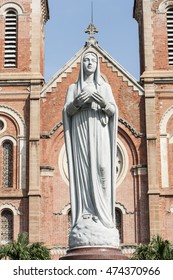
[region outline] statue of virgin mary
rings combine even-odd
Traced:
[[[63,120],[66,150],[68,163],[71,203],[72,223],[72,227],[69,239],[69,247],[72,248],[82,246],[108,246],[119,247],[119,236],[118,231],[115,226],[115,205],[114,200],[115,180],[116,170],[115,165],[117,138],[118,110],[112,92],[110,85],[104,81],[100,74],[99,57],[94,51],[88,51],[82,56],[79,76],[77,82],[69,86],[66,97],[63,113]]]

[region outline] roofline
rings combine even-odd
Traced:
[[[142,86],[138,83],[135,77],[131,74],[123,67],[113,58],[102,48],[99,46],[96,47],[101,51],[104,56],[106,54],[108,59],[110,60],[112,64],[114,64],[115,67],[121,72],[122,72],[127,79],[131,79],[130,80],[138,89],[139,90],[143,92],[144,92],[144,90]]]
[[[59,69],[47,83],[45,83],[41,92],[41,94],[43,94],[48,91],[51,86],[61,74],[65,73],[66,69],[67,69],[81,56],[83,52],[85,52],[86,47],[81,48],[78,52],[77,52],[75,56],[70,59],[61,69]]]
[[[138,90],[143,93],[144,93],[144,89],[143,88],[131,74],[124,68],[113,58],[102,48],[97,44],[93,43],[89,44],[85,43],[87,44],[79,50],[74,57],[67,62],[61,69],[56,72],[53,76],[44,86],[41,92],[43,95],[47,92],[49,92],[49,90],[52,86],[53,83],[56,82],[57,78],[64,73],[66,73],[66,70],[71,67],[72,64],[76,62],[76,63],[80,62],[80,58],[83,53],[88,49],[91,47],[96,49],[97,51],[101,53],[104,58],[108,60],[121,74],[122,72],[122,76],[125,76],[127,80],[131,82],[134,86]]]

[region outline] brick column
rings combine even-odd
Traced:
[[[159,186],[158,169],[158,165],[157,136],[157,131],[156,108],[156,98],[154,85],[154,81],[152,78],[149,78],[145,79],[145,95],[146,117],[146,127],[147,147],[148,169],[148,188],[149,202],[149,206],[150,212],[149,210],[150,234],[150,239],[154,235],[159,233]]]
[[[134,178],[135,208],[136,209],[135,214],[136,234],[136,240],[134,240],[138,243],[144,243],[149,241],[149,225],[148,216],[148,214],[149,216],[147,204],[148,206],[147,186],[147,168],[145,165],[139,164],[134,166],[133,165],[132,170],[131,169]]]
[[[31,85],[30,106],[30,126],[29,149],[29,236],[30,242],[40,241],[40,203],[41,199],[40,188],[40,97],[41,85],[41,81],[31,81]]]
[[[145,67],[145,71],[149,71],[153,70],[154,65],[153,56],[153,37],[152,12],[151,8],[153,0],[144,0],[142,1],[143,9],[143,20],[144,44],[144,54]]]

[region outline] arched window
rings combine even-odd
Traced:
[[[115,212],[116,224],[116,228],[117,228],[119,232],[120,241],[122,244],[123,240],[123,231],[122,216],[122,212],[119,208],[115,208]]]
[[[5,209],[1,212],[0,223],[0,243],[3,244],[7,243],[13,240],[13,212],[12,214],[11,210]]]
[[[173,7],[172,7],[167,10],[167,26],[168,42],[168,53],[169,65],[173,65]]]
[[[5,21],[5,41],[4,60],[4,67],[7,68],[13,68],[17,67],[17,13],[15,10],[11,9],[10,9],[6,12]]]
[[[2,145],[2,187],[5,188],[13,187],[13,143],[10,141],[5,141]]]

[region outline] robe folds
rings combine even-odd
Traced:
[[[103,109],[93,101],[90,103],[86,104],[80,108],[76,108],[73,103],[74,100],[79,91],[77,83],[71,85],[68,89],[63,113],[63,120],[64,132],[68,165],[70,189],[72,221],[72,227],[75,227],[82,216],[88,215],[101,222],[106,228],[115,228],[115,222],[114,217],[115,181],[116,171],[115,166],[117,139],[117,133],[118,111],[112,92],[111,87],[106,82],[102,81],[97,87],[98,92],[106,101],[107,106]]]

